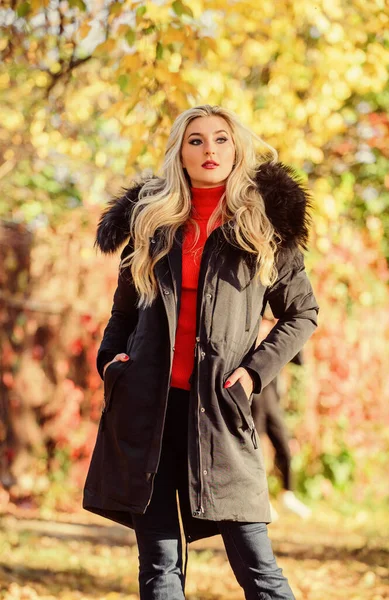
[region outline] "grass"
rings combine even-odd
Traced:
[[[84,512],[71,518],[73,523],[46,520],[37,518],[33,520],[10,514],[2,516],[0,532],[0,600],[101,600],[138,600],[137,569],[138,559],[132,531]],[[313,519],[305,521],[283,514],[278,522],[268,527],[278,563],[287,575],[297,600],[383,600],[389,598],[389,529],[386,509],[347,511],[334,511],[323,505],[316,505]],[[186,593],[188,600],[243,600],[244,594],[236,581],[225,555],[221,538],[217,536],[190,545]]]

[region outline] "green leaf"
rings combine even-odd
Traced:
[[[192,11],[189,6],[185,5],[182,1],[183,0],[175,0],[172,5],[172,7],[174,11],[178,16],[183,16],[181,15],[185,14],[189,16],[192,17],[194,16]]]
[[[129,46],[131,46],[135,43],[136,39],[136,33],[133,29],[129,29],[125,36],[125,38]]]
[[[143,29],[143,34],[145,35],[149,35],[155,31],[156,29],[155,25],[151,25]]]
[[[180,0],[175,0],[172,5],[172,7],[175,13],[179,16],[181,16],[182,15],[184,11],[184,7],[182,1]]]
[[[136,17],[140,19],[141,18],[143,17],[147,10],[146,6],[143,5],[143,6],[138,7],[136,11]]]
[[[87,8],[85,3],[84,0],[68,0],[69,6],[69,8],[74,8],[76,7],[80,9],[81,11],[85,12]]]
[[[120,3],[120,2],[116,2],[110,6],[109,10],[109,14],[112,15],[112,14],[117,15],[121,13],[123,9],[123,4]]]
[[[127,75],[125,74],[121,74],[118,78],[118,84],[122,92],[125,92],[129,82],[129,79]]]
[[[23,2],[17,9],[17,16],[20,17],[24,17],[31,11],[31,7],[29,2]]]
[[[158,41],[156,48],[156,58],[157,60],[161,60],[163,57],[163,45],[159,42]]]

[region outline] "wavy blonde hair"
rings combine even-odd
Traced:
[[[242,124],[233,112],[218,106],[202,105],[184,111],[174,120],[168,140],[162,168],[162,177],[151,178],[143,184],[130,218],[130,234],[133,244],[133,250],[121,263],[120,268],[130,267],[133,281],[139,296],[138,307],[146,307],[152,304],[158,293],[158,286],[154,273],[154,265],[171,250],[176,231],[181,225],[192,223],[196,230],[194,247],[199,237],[199,226],[193,218],[190,185],[190,180],[181,163],[181,150],[185,132],[188,125],[194,118],[217,115],[225,120],[230,128],[235,148],[235,162],[226,184],[226,189],[207,225],[207,235],[211,232],[220,217],[222,224],[229,222],[229,227],[222,228],[224,237],[230,242],[255,256],[256,275],[265,286],[273,283],[277,275],[275,264],[275,254],[277,247],[277,235],[266,213],[263,199],[258,191],[255,179],[256,172],[260,164],[269,160],[269,153],[273,163],[278,157],[276,150],[267,144],[258,136]],[[150,239],[158,228],[162,228],[156,254],[151,258],[149,250]],[[255,152],[255,140],[267,148],[266,154]]]

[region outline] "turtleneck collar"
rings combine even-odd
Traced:
[[[225,190],[226,186],[224,184],[219,186],[210,188],[201,188],[191,187],[192,200],[192,204],[195,210],[195,218],[208,219],[212,214]]]

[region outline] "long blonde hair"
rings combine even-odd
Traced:
[[[260,164],[268,160],[270,155],[274,163],[277,159],[277,152],[249,129],[243,125],[232,111],[218,106],[203,105],[186,110],[179,115],[174,122],[169,136],[162,168],[162,177],[151,178],[144,183],[139,194],[139,199],[134,206],[130,220],[130,227],[133,250],[121,263],[120,268],[130,267],[133,281],[139,296],[138,307],[146,307],[152,304],[158,293],[158,286],[154,273],[154,265],[171,250],[176,230],[185,223],[193,223],[196,232],[194,246],[198,239],[200,231],[198,225],[191,216],[192,207],[189,177],[185,172],[181,162],[181,149],[186,128],[194,118],[217,115],[225,119],[231,129],[235,151],[235,163],[226,183],[226,189],[207,225],[207,235],[211,232],[220,217],[222,225],[228,221],[230,226],[222,229],[226,240],[255,255],[256,275],[265,286],[273,283],[277,274],[275,266],[275,254],[277,247],[277,237],[274,229],[266,214],[264,202],[258,190],[255,180],[255,174]],[[161,228],[161,238],[154,256],[150,256],[149,247],[150,239],[158,228]],[[254,145],[256,140],[268,149],[266,155],[256,153]]]

